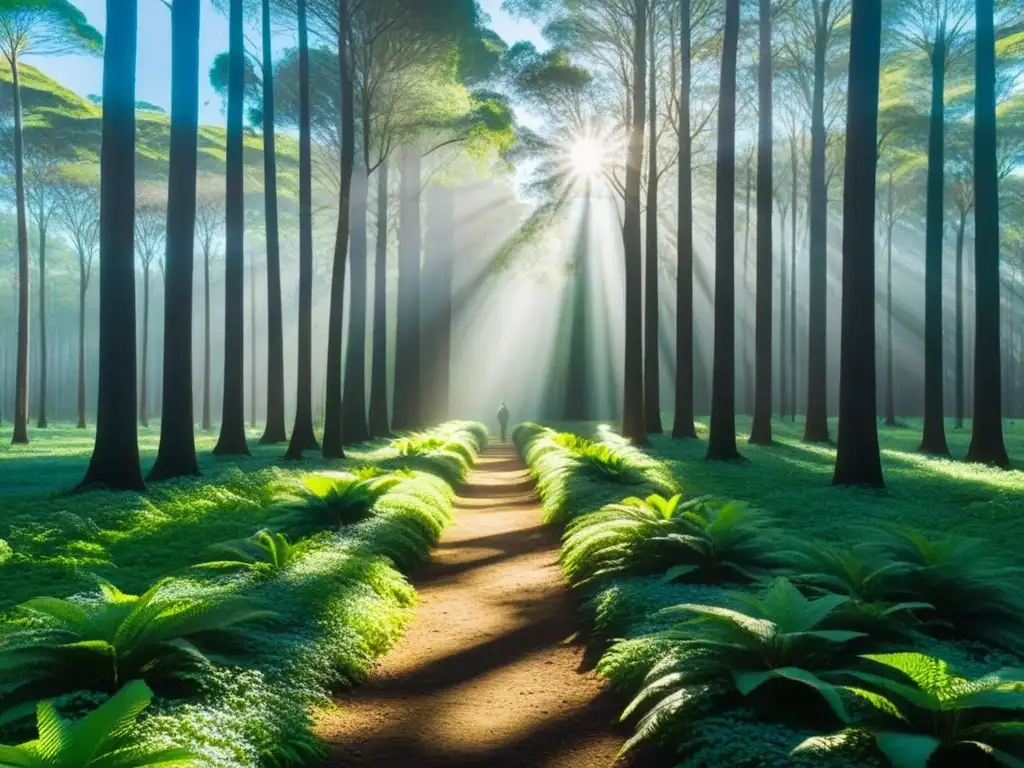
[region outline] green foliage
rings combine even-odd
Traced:
[[[358,523],[368,517],[376,501],[402,480],[400,476],[383,474],[377,467],[369,466],[353,472],[336,472],[326,471],[304,476],[297,486],[280,494],[274,505],[278,513],[272,520],[273,525],[283,528],[296,535],[307,535],[314,532]]]
[[[253,570],[273,572],[281,571],[295,563],[315,543],[308,539],[297,543],[291,543],[286,535],[263,529],[247,539],[220,543],[209,548],[221,555],[221,559],[201,564],[195,568],[218,569],[243,568]]]
[[[776,562],[775,552],[779,542],[770,534],[770,521],[762,513],[737,503],[714,503],[704,498],[683,502],[681,494],[668,499],[653,495],[645,499],[633,497],[576,518],[568,525],[561,560],[570,583],[582,584],[603,576],[625,573],[664,573],[666,581],[684,579],[710,583],[725,581],[754,581]]]
[[[161,766],[181,768],[195,764],[195,756],[187,750],[179,748],[159,748],[138,742],[133,731],[137,717],[150,705],[152,693],[142,681],[135,680],[128,683],[116,694],[79,722],[72,724],[62,719],[51,702],[40,703],[37,710],[38,738],[16,747],[0,746],[0,765],[4,768],[157,768]]]
[[[391,457],[383,462],[385,466],[417,470],[437,475],[453,487],[459,487],[465,480],[478,452],[487,446],[487,430],[482,424],[470,422],[449,422],[427,433],[412,433],[391,442],[389,448],[392,453]]]
[[[954,675],[946,661],[918,653],[891,653],[863,657],[871,664],[870,671],[847,671],[842,676],[854,682],[844,688],[867,705],[869,713],[865,721],[852,728],[830,736],[809,738],[796,749],[799,754],[827,752],[864,733],[870,733],[879,749],[896,768],[925,768],[929,766],[984,765],[987,757],[991,762],[1017,767],[1024,762],[1024,725],[1020,722],[1024,709],[1024,669],[1004,669],[973,680]]]

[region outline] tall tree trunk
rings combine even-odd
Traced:
[[[791,383],[788,378],[789,370],[788,342],[789,330],[792,321],[789,316],[788,307],[789,277],[787,267],[787,256],[789,252],[785,220],[785,211],[780,211],[780,217],[782,224],[780,228],[780,237],[781,243],[780,252],[782,256],[779,267],[780,278],[779,295],[780,300],[779,343],[779,413],[780,419],[784,420],[787,414],[788,399]]]
[[[583,198],[583,208],[576,243],[571,280],[569,313],[570,311],[569,357],[561,418],[570,421],[585,421],[594,417],[591,411],[589,392],[591,384],[587,375],[588,343],[587,312],[589,275],[588,262],[590,247],[589,234],[591,210],[590,195]]]
[[[450,405],[450,351],[452,308],[451,297],[454,255],[456,248],[454,237],[455,219],[455,190],[436,186],[431,188],[427,202],[428,232],[424,274],[427,281],[424,293],[426,324],[424,331],[423,354],[424,412],[430,422],[448,420]]]
[[[290,442],[284,458],[290,460],[300,460],[304,450],[315,450],[319,447],[314,434],[312,412],[312,299],[313,265],[311,155],[311,127],[310,82],[307,7],[306,0],[297,0],[299,61],[299,289],[296,412]],[[328,373],[330,374],[333,360],[328,355]]]
[[[403,154],[400,197],[399,267],[393,417],[393,427],[397,430],[410,429],[421,424],[421,365],[420,361],[421,333],[420,323],[421,305],[420,287],[421,279],[421,256],[422,246],[420,209],[421,187],[421,158],[418,148],[408,146]]]
[[[257,328],[256,309],[256,280],[255,259],[251,257],[249,274],[250,302],[250,411],[250,426],[255,429],[257,422],[257,408],[256,404],[257,388],[257,349],[256,332]]]
[[[922,452],[943,456],[949,455],[944,426],[943,320],[942,269],[944,217],[944,157],[945,153],[944,100],[946,65],[946,41],[941,32],[932,53],[932,93],[929,135],[925,272],[925,404],[922,442],[920,448]]]
[[[739,458],[736,444],[735,409],[735,187],[737,60],[740,14],[740,0],[727,0],[723,47],[719,110],[716,197],[716,248],[714,362],[709,444],[707,456],[708,460],[730,460]]]
[[[197,190],[196,171],[198,161],[200,0],[175,0],[171,7],[172,61],[171,146],[169,163],[164,315],[164,332],[160,439],[157,458],[147,478],[152,481],[199,474],[194,437],[192,333],[193,327],[193,284]]]
[[[28,416],[29,348],[30,276],[29,249],[25,183],[23,123],[19,65],[18,58],[9,57],[12,74],[12,88],[14,103],[14,139],[18,266],[18,306],[15,399],[12,443],[26,445],[29,441],[27,430]]]
[[[843,284],[839,422],[834,485],[860,485],[878,488],[884,487],[877,432],[876,387],[875,288],[875,212],[882,13],[882,0],[858,0],[853,7],[849,73],[846,162],[844,195]]]
[[[956,322],[955,337],[956,341],[955,364],[955,405],[956,429],[963,429],[964,413],[964,356],[963,273],[963,258],[966,222],[966,212],[962,212],[957,228],[956,251],[956,271],[955,284],[956,296],[955,300]]]
[[[623,240],[625,264],[625,344],[622,435],[640,445],[647,444],[645,423],[644,392],[643,323],[643,292],[642,287],[643,247],[641,225],[641,183],[646,115],[646,51],[648,0],[635,0],[632,107],[625,185],[625,212],[623,226]]]
[[[204,245],[204,376],[203,381],[202,430],[208,433],[212,428],[211,399],[211,308],[210,283],[210,263],[211,257],[209,245]]]
[[[225,246],[225,314],[223,403],[220,435],[214,450],[215,455],[249,455],[246,439],[244,411],[244,207],[243,158],[243,108],[245,61],[243,22],[243,0],[231,0],[229,18],[229,77],[227,121]]]
[[[681,60],[680,68],[678,210],[677,256],[676,377],[673,434],[674,438],[695,438],[694,411],[694,360],[693,267],[692,158],[690,105],[691,99],[691,10],[689,2],[682,2],[680,18],[680,38]]]
[[[369,180],[364,166],[354,172],[351,203],[351,237],[350,274],[352,282],[349,290],[350,302],[348,346],[346,352],[344,378],[343,427],[344,444],[348,445],[362,443],[370,438],[367,419],[366,384],[366,327],[368,276],[368,239],[367,234]]]
[[[810,220],[808,350],[807,368],[808,372],[807,410],[804,441],[825,443],[830,442],[827,415],[827,318],[828,226],[826,168],[826,129],[824,111],[824,97],[826,70],[827,22],[829,0],[825,0],[816,24],[814,78],[812,105],[810,191],[808,203]]]
[[[644,397],[645,429],[647,433],[659,434],[663,432],[660,410],[660,373],[658,255],[659,242],[658,206],[657,97],[657,55],[655,14],[649,14],[648,22],[650,62],[648,66],[649,117],[647,208],[646,213],[645,296],[644,313]]]
[[[149,294],[150,268],[148,262],[143,265],[143,303],[142,336],[140,368],[139,407],[139,422],[141,426],[148,427],[148,348],[149,326]]]
[[[753,167],[756,150],[756,146],[751,146],[746,165],[746,191],[743,260],[743,264],[740,299],[742,308],[742,316],[737,341],[739,349],[738,362],[739,371],[742,376],[742,413],[753,414],[753,395],[748,351],[750,326],[754,324],[750,320],[750,297],[749,268],[751,260],[750,242],[751,216],[753,185]]]
[[[999,184],[997,164],[997,128],[995,86],[996,75],[995,60],[994,0],[977,0],[976,54],[975,191],[976,242],[975,249],[976,308],[975,333],[974,410],[972,437],[967,457],[968,461],[987,463],[1003,467],[1010,466],[1004,443],[1002,428],[1002,397],[1000,388],[1001,366],[999,345],[1000,333],[1000,286],[999,263],[1000,259]]]
[[[771,417],[772,405],[772,387],[773,247],[773,160],[772,65],[771,0],[760,0],[759,113],[757,208],[757,257],[756,336],[755,344],[756,360],[756,382],[754,416],[749,443],[767,445],[772,443]]]
[[[894,226],[893,173],[890,171],[888,183],[887,253],[887,279],[886,302],[887,330],[887,372],[886,395],[886,427],[897,427],[895,411],[894,378],[893,304],[892,298],[893,278],[893,244]]]
[[[85,375],[85,323],[87,288],[87,280],[83,254],[79,254],[80,264],[78,335],[77,407],[77,428],[82,429],[86,428],[86,398]]]
[[[37,428],[46,428],[48,424],[47,417],[47,407],[48,385],[47,379],[48,365],[48,353],[46,323],[46,255],[47,227],[45,221],[40,220],[39,225],[39,325],[40,351],[39,368],[39,398]]]
[[[792,197],[791,222],[791,249],[789,298],[790,306],[790,380],[789,401],[790,415],[794,423],[796,422],[798,377],[797,330],[798,326],[797,303],[797,227],[799,192],[799,157],[797,144],[794,139],[791,149]]]
[[[259,444],[273,444],[287,440],[285,415],[283,332],[279,221],[277,199],[276,134],[276,112],[274,94],[274,76],[272,46],[271,0],[262,0],[262,42],[264,169],[265,213],[266,231],[268,352],[267,363],[267,405],[265,429]]]
[[[387,397],[387,266],[389,183],[389,165],[385,160],[378,168],[376,259],[374,277],[374,305],[371,389],[369,408],[369,430],[372,437],[390,437]]]
[[[104,51],[101,168],[100,258],[100,339],[97,426],[93,453],[81,487],[100,486],[113,490],[144,490],[145,486],[141,472],[137,436],[136,339],[134,245],[135,181],[135,88],[138,6],[137,0],[106,0],[107,31]]]

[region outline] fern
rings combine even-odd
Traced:
[[[797,748],[796,753],[827,752],[858,733],[870,733],[880,751],[898,768],[924,768],[940,766],[984,765],[986,758],[1008,766],[1024,765],[1024,722],[1024,669],[1006,669],[972,680],[956,676],[945,661],[918,653],[894,653],[862,657],[871,665],[871,671],[848,670],[841,676],[852,681],[845,689],[867,705],[869,716],[862,725],[828,736],[808,739]]]
[[[254,571],[279,572],[289,567],[299,560],[314,544],[309,539],[293,544],[285,534],[272,532],[264,528],[249,538],[212,545],[210,549],[221,555],[221,559],[200,564],[194,567],[198,569],[227,569],[238,568]]]
[[[136,742],[131,732],[138,716],[148,707],[153,695],[144,682],[136,680],[128,683],[121,690],[78,723],[65,722],[58,714],[52,702],[39,703],[37,713],[38,738],[19,746],[0,746],[0,768],[182,768],[195,764],[196,757],[187,750],[175,748],[160,748]]]
[[[376,467],[367,467],[354,472],[323,472],[306,475],[301,479],[301,484],[278,496],[274,503],[277,513],[271,520],[271,526],[284,529],[293,535],[299,536],[355,524],[369,517],[376,501],[401,481],[402,477],[396,473],[384,474]]]

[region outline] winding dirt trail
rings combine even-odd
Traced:
[[[432,558],[413,581],[421,597],[415,619],[402,642],[380,664],[366,684],[337,699],[339,710],[323,718],[318,733],[331,747],[326,766],[541,768],[603,768],[611,765],[628,732],[616,724],[622,704],[591,670],[580,641],[576,599],[564,584],[557,562],[559,543],[557,530],[542,526],[533,483],[512,446],[496,445],[483,454],[457,502],[456,520],[446,532]]]

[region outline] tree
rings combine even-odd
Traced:
[[[840,415],[834,485],[861,485],[878,488],[884,487],[877,432],[875,360],[875,219],[882,14],[881,0],[854,0],[852,17],[847,119],[846,164],[844,197],[843,288],[840,387]]]
[[[163,249],[167,222],[167,202],[155,190],[149,189],[137,199],[135,217],[135,244],[142,270],[143,302],[142,335],[139,394],[139,424],[148,428],[149,406],[148,398],[150,279],[153,262]]]
[[[199,474],[195,448],[192,378],[193,279],[197,205],[197,182],[199,103],[199,68],[200,0],[175,0],[171,6],[172,64],[171,145],[170,149],[166,230],[163,372],[163,386],[160,441],[156,460],[148,476],[150,482]]]
[[[135,168],[135,84],[138,10],[137,0],[106,0],[107,37],[104,55],[101,172],[100,273],[100,347],[97,425],[94,449],[82,486],[104,486],[113,490],[144,490],[137,438],[136,340],[134,246]]]
[[[371,383],[371,393],[369,405],[369,433],[375,437],[388,437],[391,433],[388,415],[387,394],[387,313],[386,294],[388,237],[389,163],[385,159],[378,168],[376,249],[373,332]]]
[[[29,287],[29,252],[25,181],[25,156],[22,101],[19,67],[22,58],[30,54],[48,56],[81,52],[97,53],[102,45],[102,36],[87,23],[84,15],[67,0],[10,0],[0,7],[0,50],[11,68],[13,91],[15,176],[19,286],[18,309],[18,347],[17,351],[13,443],[28,443],[28,345]]]
[[[739,458],[736,442],[735,417],[735,228],[736,106],[737,63],[740,14],[739,0],[727,0],[721,78],[718,130],[718,148],[716,194],[716,241],[714,363],[711,418],[707,458],[711,460],[731,460]]]
[[[772,226],[773,212],[773,121],[772,102],[773,98],[772,79],[772,0],[760,0],[759,103],[758,173],[757,192],[757,250],[756,337],[755,342],[756,374],[754,415],[750,443],[768,445],[772,442],[771,420],[772,400],[772,251],[774,246]]]
[[[195,231],[203,257],[204,314],[203,383],[202,391],[201,428],[205,433],[212,429],[211,400],[211,299],[210,292],[211,262],[217,257],[216,248],[224,232],[225,216],[225,199],[221,180],[216,178],[216,183],[210,183],[209,179],[198,192],[196,210]]]
[[[1000,282],[999,272],[1000,250],[999,186],[997,158],[996,59],[995,16],[994,0],[976,0],[975,170],[976,288],[974,399],[974,415],[971,441],[967,456],[968,461],[993,464],[1002,467],[1010,466],[1002,431],[1001,363],[999,346],[1000,332]]]
[[[952,178],[950,186],[950,197],[955,216],[954,227],[956,240],[955,245],[956,260],[955,269],[955,392],[954,401],[955,429],[964,429],[964,316],[963,299],[964,295],[963,274],[964,250],[968,218],[973,210],[974,204],[973,158],[968,142],[959,141],[960,135],[952,143],[951,156],[947,164]]]
[[[243,0],[231,0],[229,15],[229,76],[227,120],[226,185],[225,212],[225,312],[223,404],[220,435],[213,452],[217,455],[249,455],[246,438],[244,412],[244,242],[243,117],[245,82],[245,64],[243,10]]]
[[[663,432],[660,410],[660,365],[658,279],[659,262],[658,257],[659,240],[658,205],[658,190],[660,170],[658,164],[658,96],[657,92],[658,54],[658,15],[656,7],[652,7],[648,14],[649,41],[648,87],[649,113],[648,166],[645,234],[646,238],[644,277],[645,281],[644,316],[644,392],[643,396],[645,428],[646,433],[659,434]],[[653,6],[658,0],[652,0]]]

